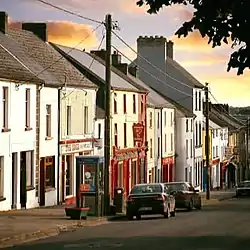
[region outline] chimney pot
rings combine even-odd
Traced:
[[[171,58],[172,60],[173,58],[173,49],[174,43],[170,40],[169,40],[166,45],[167,49],[166,48],[167,57]]]
[[[8,33],[8,14],[5,12],[1,11],[0,14],[0,32],[4,33],[4,34]]]
[[[47,24],[45,23],[23,23],[22,25],[22,29],[25,30],[29,31],[36,35],[39,38],[45,42],[49,41],[48,40]]]

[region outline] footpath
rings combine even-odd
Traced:
[[[100,225],[107,223],[111,220],[117,219],[123,215],[119,215],[110,217],[89,217],[85,220],[77,221],[68,219],[65,215],[64,206],[54,206],[56,207],[44,208],[39,208],[24,210],[15,210],[4,212],[0,212],[0,248],[5,248],[24,243],[41,239],[48,237],[55,236],[63,232],[68,232],[73,231],[80,227],[88,227]],[[202,205],[210,205],[219,203],[222,200],[230,199],[235,195],[235,191],[217,191],[211,192],[211,199],[207,201],[205,192],[200,193],[202,200]]]

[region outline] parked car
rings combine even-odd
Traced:
[[[248,180],[249,181],[244,181],[238,184],[236,190],[236,197],[246,196],[250,196],[250,181]]]
[[[201,198],[199,194],[199,190],[196,190],[190,183],[186,182],[172,182],[170,183],[165,183],[166,187],[167,187],[171,194],[175,196],[176,206],[176,208],[185,208],[189,210],[190,211],[194,209],[192,208],[201,209],[202,205],[201,202]]]
[[[150,184],[138,184],[133,187],[130,192],[127,198],[127,202],[126,213],[128,219],[131,220],[135,217],[140,220],[142,215],[151,215],[162,214],[165,218],[169,218],[171,216],[175,216],[175,200],[174,196],[170,194],[167,188],[164,184],[158,183],[154,183]]]

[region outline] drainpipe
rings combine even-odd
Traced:
[[[160,166],[161,164],[160,172],[160,176],[159,181],[162,182],[162,166],[163,150],[163,127],[162,125],[163,121],[162,116],[163,118],[163,108],[161,108],[160,111],[160,136],[161,134],[160,138],[161,142],[160,141],[161,146],[161,150],[160,153],[161,151]]]
[[[61,98],[61,92],[62,88],[61,86],[58,90],[58,136],[58,149],[57,166],[57,204],[60,205],[60,146],[61,130]]]

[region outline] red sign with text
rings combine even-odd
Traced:
[[[134,141],[137,142],[143,142],[144,138],[144,125],[139,123],[135,124],[133,126],[133,133]]]

